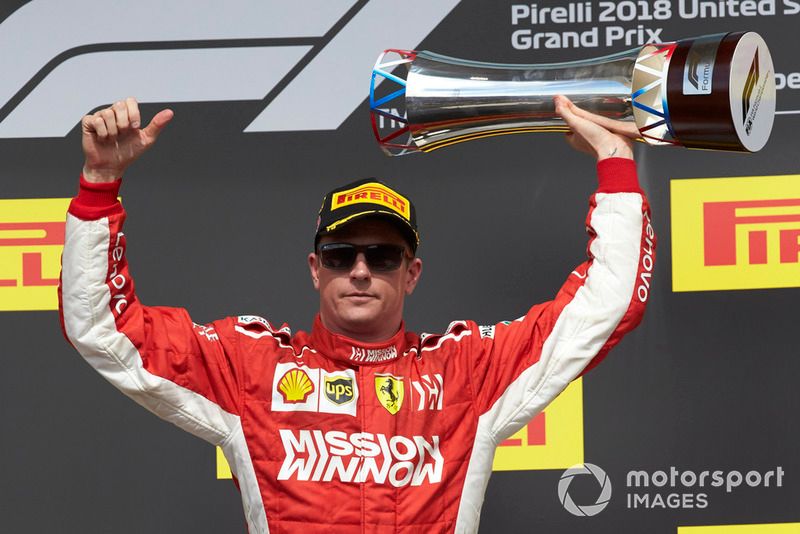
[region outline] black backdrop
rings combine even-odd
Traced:
[[[368,106],[362,101],[338,127],[313,131],[242,132],[303,68],[294,68],[263,100],[169,101],[142,106],[148,117],[167,104],[177,115],[154,149],[129,171],[122,194],[128,213],[129,258],[144,303],[186,306],[198,323],[237,313],[255,313],[302,330],[309,328],[317,302],[304,266],[322,193],[332,187],[360,176],[381,176],[413,198],[418,208],[425,270],[420,287],[407,304],[407,325],[417,331],[441,331],[453,319],[469,318],[485,324],[519,316],[533,303],[548,299],[585,252],[585,203],[595,184],[592,161],[575,156],[558,135],[505,136],[461,145],[427,155],[389,159],[377,149],[368,125]],[[778,114],[768,147],[754,156],[636,146],[641,180],[650,197],[659,243],[653,290],[645,321],[583,383],[584,459],[603,468],[614,483],[615,495],[607,509],[593,518],[573,517],[560,505],[556,488],[564,469],[496,472],[490,483],[481,522],[481,532],[675,533],[682,526],[793,523],[785,532],[800,532],[799,394],[795,385],[799,371],[797,329],[800,265],[792,288],[727,291],[672,292],[670,180],[799,174],[798,137],[800,91],[787,85],[778,91]],[[236,532],[244,530],[238,493],[230,482],[215,480],[213,449],[152,417],[99,378],[62,339],[55,310],[9,311],[0,313],[0,415],[2,419],[0,504],[3,532]],[[512,2],[462,0],[419,42],[418,48],[482,61],[536,63],[595,57],[630,48],[621,44],[584,49],[515,50],[511,37],[513,30],[564,31],[570,24],[511,25]],[[0,199],[70,198],[75,192],[81,163],[79,117],[92,109],[79,110],[72,130],[66,136],[30,137],[7,132],[0,140]],[[798,72],[798,15],[791,14],[793,2],[753,2],[773,15],[682,18],[679,9],[693,3],[672,1],[669,20],[583,24],[578,28],[658,26],[663,40],[741,29],[760,31],[770,45],[777,73]],[[672,465],[679,470],[784,471],[781,487],[706,488],[707,508],[629,507],[626,502],[625,474],[632,470],[668,470]],[[0,8],[0,56],[27,58],[23,45],[3,39],[15,18],[34,6],[47,13],[47,2],[6,2]],[[34,82],[8,89],[13,96],[0,109],[0,126],[69,55],[36,68]],[[86,10],[85,27],[59,27],[58,21],[35,21],[92,42],[92,26],[104,20],[96,2],[74,2],[74,10]],[[318,100],[296,110],[299,117],[339,103],[321,86]],[[79,85],[62,87],[66,94],[84,90],[82,84],[104,84],[104,72],[87,72]],[[596,498],[597,486],[577,481],[571,491],[576,501]],[[323,37],[303,41],[319,49],[349,22],[344,19]],[[110,2],[111,15],[140,8],[136,2]],[[650,489],[649,493],[700,493],[699,488]],[[354,1],[348,17],[379,3]],[[391,10],[384,6],[379,24],[392,25]],[[387,42],[375,46],[373,57],[383,47],[418,45]],[[336,85],[337,64],[332,63],[328,83]],[[204,43],[212,47],[235,43],[222,40]],[[428,17],[421,3],[413,16]],[[198,46],[178,39],[175,48]],[[604,3],[592,1],[596,18]],[[538,7],[566,4],[540,1]]]

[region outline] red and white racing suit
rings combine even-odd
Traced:
[[[68,211],[60,293],[63,325],[68,340],[99,373],[139,404],[183,429],[222,448],[238,483],[250,534],[285,532],[476,532],[496,447],[549,404],[571,381],[595,364],[641,319],[649,292],[655,242],[647,201],[639,187],[633,161],[610,158],[598,164],[599,187],[591,199],[587,221],[589,258],[571,273],[553,301],[533,306],[523,318],[484,327],[470,321],[456,321],[441,335],[419,335],[403,330],[383,343],[366,344],[326,331],[317,316],[312,331],[293,334],[286,325],[278,328],[259,316],[230,317],[203,326],[195,324],[183,308],[145,307],[137,298],[126,258],[126,239],[122,231],[125,214],[117,198],[119,184],[82,184]]]

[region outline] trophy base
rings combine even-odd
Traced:
[[[775,84],[773,63],[766,44],[758,34],[751,32],[726,33],[643,47],[634,70],[632,97],[636,124],[646,141],[652,144],[673,144],[696,149],[755,152],[763,148],[769,138],[775,114]]]

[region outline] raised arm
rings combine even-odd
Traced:
[[[184,308],[144,307],[137,297],[126,257],[126,238],[122,230],[125,213],[117,197],[122,175],[131,163],[152,145],[172,116],[170,109],[162,111],[143,129],[137,102],[131,98],[82,119],[83,149],[86,157],[78,196],[72,201],[67,216],[66,235],[59,292],[61,318],[65,336],[90,365],[122,392],[157,415],[216,445],[225,445],[241,433],[239,414],[239,380],[235,358],[235,343],[219,333],[227,327],[224,321],[205,326],[195,325]]]
[[[639,186],[630,141],[638,135],[634,126],[606,119],[578,109],[566,99],[558,99],[557,108],[571,128],[568,140],[574,148],[592,155],[597,161],[598,187],[591,199],[586,224],[589,240],[587,248],[588,259],[573,270],[552,301],[535,306],[523,317],[488,328],[471,325],[477,355],[474,379],[481,424],[496,444],[515,432],[546,406],[574,379],[599,362],[620,339],[640,322],[648,299],[654,258],[655,238],[646,197]]]

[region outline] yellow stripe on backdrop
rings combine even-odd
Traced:
[[[57,287],[63,243],[65,218],[70,199],[66,198],[44,199],[0,199],[0,311],[58,310]]]
[[[800,523],[777,523],[775,524],[758,524],[736,525],[704,526],[688,526],[678,527],[677,534],[800,534]]]

